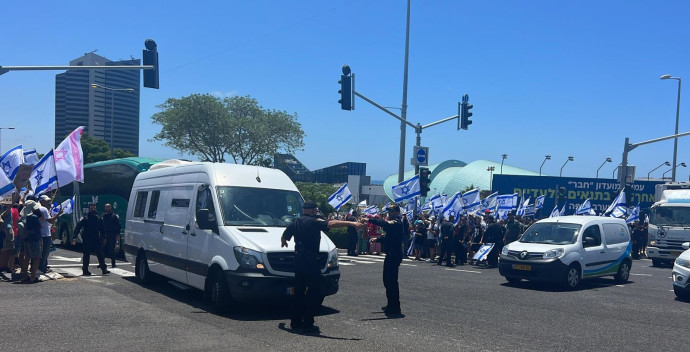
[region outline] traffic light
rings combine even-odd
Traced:
[[[143,50],[143,65],[150,65],[154,66],[154,70],[148,69],[143,69],[143,83],[144,87],[159,89],[159,71],[158,60],[157,45],[154,40],[148,38],[145,42],[146,49]]]
[[[430,178],[431,172],[428,168],[423,167],[419,167],[419,176],[420,188],[421,196],[423,197],[427,197],[428,193],[430,190],[430,182],[431,182]]]
[[[351,69],[348,65],[344,65],[342,69],[343,74],[338,82],[341,86],[341,89],[337,92],[341,95],[341,99],[338,101],[341,105],[341,109],[346,110],[354,110],[354,101],[353,97],[354,87],[354,74],[351,73]]]
[[[473,107],[473,105],[468,103],[469,102],[463,102],[459,104],[460,125],[459,129],[469,130],[468,129],[468,127],[473,121],[468,119],[473,115],[470,111]]]

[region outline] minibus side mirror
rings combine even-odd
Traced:
[[[584,242],[583,244],[585,248],[590,247],[592,247],[596,245],[596,241],[594,238],[590,237],[586,237],[584,238]]]
[[[218,232],[217,228],[217,224],[215,220],[210,213],[208,209],[199,209],[196,214],[197,222],[200,228],[204,230],[213,230],[214,232]]]

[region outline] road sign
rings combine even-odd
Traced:
[[[427,147],[415,146],[413,152],[412,165],[421,166],[428,166],[428,158],[429,148]]]

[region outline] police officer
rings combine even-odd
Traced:
[[[453,228],[454,216],[450,215],[448,220],[444,217],[440,226],[440,254],[438,260],[437,265],[442,265],[443,260],[446,260],[446,265],[450,267],[456,266],[451,262],[451,256],[453,248]]]
[[[112,206],[109,204],[105,204],[105,212],[102,217],[104,228],[106,240],[105,250],[105,254],[111,258],[111,265],[114,269],[116,266],[116,253],[115,251],[116,245],[120,240],[120,230],[121,228],[119,216],[112,211]]]
[[[488,267],[497,267],[498,255],[502,247],[504,234],[503,230],[499,224],[495,220],[490,214],[485,217],[488,224],[486,231],[484,235],[484,243],[491,243],[495,244],[487,256],[487,261]]]
[[[508,215],[508,219],[506,223],[506,229],[505,244],[508,244],[512,242],[517,241],[522,234],[525,230],[525,226],[519,222],[515,220],[516,211],[511,211]]]
[[[91,253],[96,254],[103,275],[110,273],[107,269],[107,265],[105,264],[102,249],[105,239],[104,227],[103,220],[97,215],[95,202],[94,203],[89,204],[89,213],[80,220],[74,230],[74,234],[78,234],[83,229],[82,239],[83,241],[83,276],[88,276],[92,275],[88,269]]]
[[[399,297],[398,270],[403,258],[403,226],[400,217],[400,208],[397,204],[393,204],[388,209],[388,220],[373,218],[366,219],[368,222],[383,228],[386,234],[376,238],[372,238],[370,242],[383,242],[387,250],[387,254],[384,260],[383,271],[383,281],[386,291],[387,305],[381,308],[387,314],[401,314]]]
[[[312,201],[307,201],[302,205],[303,215],[296,219],[285,229],[281,239],[281,247],[288,247],[287,242],[294,237],[295,245],[295,277],[293,310],[290,325],[291,329],[301,329],[305,333],[318,333],[319,329],[314,324],[314,316],[318,307],[321,296],[321,271],[322,267],[318,259],[320,245],[321,231],[326,232],[331,228],[353,226],[359,229],[363,227],[363,223],[337,220],[325,220],[318,216],[318,209],[316,203]]]

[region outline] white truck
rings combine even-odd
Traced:
[[[690,182],[686,183],[670,183],[657,185],[655,189],[655,201],[650,210],[650,217],[648,229],[648,244],[646,253],[648,258],[652,260],[653,266],[658,266],[664,263],[672,263],[684,250],[681,244],[690,241]]]

